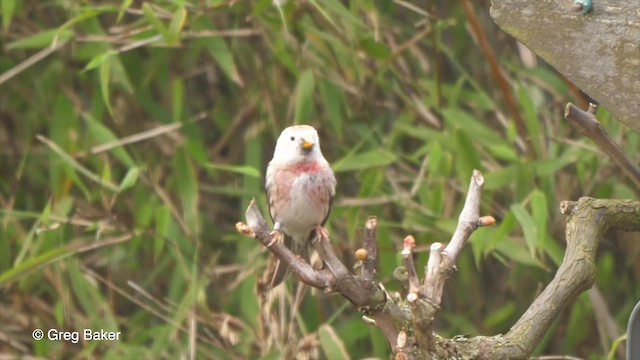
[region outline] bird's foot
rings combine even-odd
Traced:
[[[282,234],[281,230],[277,229],[274,229],[274,230],[270,232],[270,241],[266,246],[267,248],[270,247],[277,242],[282,238]]]
[[[317,225],[316,228],[316,235],[318,239],[322,239],[323,238],[328,239],[329,237],[329,233],[327,229],[321,225]]]

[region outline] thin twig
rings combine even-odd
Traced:
[[[461,253],[462,249],[466,244],[471,234],[478,226],[479,212],[481,196],[481,192],[484,185],[484,178],[482,174],[479,170],[474,170],[470,183],[464,207],[460,214],[457,227],[450,242],[443,251],[443,255],[450,257],[452,263],[456,262]]]
[[[294,275],[303,282],[315,287],[322,289],[332,288],[336,278],[326,271],[313,269],[307,262],[292,253],[282,241],[278,241],[275,237],[280,235],[277,233],[269,234],[268,226],[265,220],[257,206],[253,198],[246,212],[247,224],[239,222],[236,225],[237,230],[243,234],[254,238],[258,240],[282,261],[286,264]],[[321,238],[319,243],[323,242]]]
[[[89,179],[112,191],[117,192],[119,191],[119,187],[116,185],[108,181],[101,178],[97,175],[79,163],[70,155],[52,141],[42,135],[36,135],[37,139],[45,144],[59,156],[60,156],[62,160],[66,162],[75,169]]]
[[[409,285],[409,292],[407,296],[407,301],[411,302],[415,301],[419,295],[420,289],[419,282],[415,266],[413,260],[413,251],[412,251],[415,246],[415,240],[413,236],[410,235],[404,238],[403,245],[403,249],[401,253],[404,265],[407,272],[408,279]]]
[[[130,294],[110,281],[104,278],[89,268],[83,267],[82,269],[85,275],[103,284],[128,300],[146,310],[146,311],[178,329],[186,334],[189,332],[188,328],[182,324],[174,321],[172,316],[165,315],[163,312],[158,309],[151,306],[142,300],[131,294]],[[198,340],[214,346],[223,346],[227,348],[226,344],[212,341],[212,340],[201,335],[197,335]],[[206,320],[210,322],[210,319]]]
[[[129,51],[137,48],[140,47],[157,42],[163,39],[163,36],[160,34],[151,37],[132,42],[117,49],[118,52],[121,53]]]
[[[77,153],[74,157],[81,158],[90,155],[94,155],[111,149],[145,140],[174,131],[181,128],[182,126],[204,119],[208,115],[202,111],[187,123],[181,122],[177,122],[159,126],[155,128],[138,133],[95,146],[86,151]]]
[[[366,259],[362,261],[361,275],[365,282],[373,282],[375,273],[377,256],[377,218],[374,216],[370,216],[365,224],[364,243],[364,249],[366,252]]]
[[[401,0],[394,0],[394,3],[411,10],[423,16],[428,17],[431,15],[426,11],[415,5],[410,2]]]
[[[399,317],[388,312],[401,312],[385,292],[381,285],[366,281],[350,273],[346,267],[337,257],[329,239],[324,234],[320,234],[312,243],[315,249],[319,254],[326,266],[323,270],[316,270],[291,252],[282,241],[275,241],[264,218],[253,199],[250,203],[246,213],[247,224],[240,222],[236,224],[236,228],[242,234],[254,238],[266,247],[296,275],[299,280],[307,284],[325,291],[336,291],[356,305],[368,318],[380,328],[391,346],[395,344],[399,331],[393,319]]]
[[[19,64],[13,67],[1,75],[0,76],[0,85],[12,78],[36,63],[45,58],[49,55],[65,45],[68,41],[63,41],[50,46],[46,47]]]
[[[640,189],[640,167],[631,161],[621,149],[611,138],[594,115],[596,105],[590,104],[589,111],[583,111],[571,103],[568,103],[565,108],[564,116],[581,134],[589,138],[615,161],[618,165],[631,179]]]

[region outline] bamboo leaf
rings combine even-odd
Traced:
[[[119,187],[111,183],[103,180],[97,175],[85,167],[80,164],[70,155],[57,145],[48,139],[41,135],[37,135],[38,140],[44,143],[52,150],[66,163],[89,179],[110,190],[117,192]]]
[[[2,13],[2,20],[4,31],[6,32],[10,26],[16,5],[17,0],[2,0],[0,3],[0,9]]]
[[[139,176],[140,170],[139,168],[132,168],[127,171],[127,172],[125,176],[121,182],[119,189],[119,192],[122,192],[134,186],[136,183]]]
[[[335,331],[330,325],[325,324],[321,326],[319,330],[318,329],[320,343],[325,354],[327,359],[351,359],[346,349],[342,340]]]
[[[118,137],[108,128],[94,118],[91,114],[83,113],[83,117],[88,127],[91,136],[100,143],[111,143],[117,141]],[[117,159],[130,168],[134,168],[138,166],[123,146],[114,146],[109,150],[114,156]]]
[[[121,20],[126,11],[129,9],[133,2],[133,0],[123,0],[119,9],[117,18],[116,23],[119,23]]]
[[[261,174],[259,170],[252,166],[247,165],[243,166],[230,165],[220,164],[215,164],[211,163],[204,166],[207,168],[232,172],[248,176],[255,178],[260,178]]]
[[[341,159],[332,165],[333,170],[336,172],[340,172],[356,170],[377,167],[386,166],[394,162],[397,158],[395,154],[389,151],[382,149],[373,150],[361,153],[349,155]]]
[[[528,246],[530,253],[534,255],[538,246],[539,242],[539,232],[535,222],[531,215],[527,212],[525,208],[518,204],[514,204],[511,206],[511,210],[516,218],[520,224],[522,228],[525,240]]]
[[[71,38],[75,35],[71,30],[66,29],[61,32],[56,29],[48,29],[50,30],[45,30],[26,38],[23,38],[7,44],[7,50],[22,49],[41,49],[51,45],[56,37],[58,42],[62,42]]]
[[[111,59],[111,57],[118,54],[118,52],[114,50],[109,50],[107,51],[99,54],[92,58],[87,64],[83,70],[84,72],[97,68],[103,64],[105,62]]]
[[[143,13],[146,19],[156,31],[157,33],[161,34],[167,42],[167,30],[162,22],[156,15],[154,11],[146,1],[142,6]]]
[[[176,181],[182,207],[184,220],[187,225],[195,234],[199,233],[200,226],[198,208],[198,184],[193,166],[184,149],[180,149],[177,153],[174,159],[174,164],[176,171]]]
[[[169,25],[168,31],[168,35],[170,36],[169,44],[173,44],[178,42],[180,38],[180,33],[186,21],[187,16],[187,12],[185,8],[181,7],[175,12],[173,17]]]
[[[315,81],[313,73],[311,70],[305,70],[300,77],[296,89],[294,120],[294,124],[301,124],[310,120],[312,116],[314,100],[314,93]]]
[[[103,62],[101,63],[99,72],[100,84],[100,88],[102,93],[102,97],[105,104],[110,114],[113,116],[113,110],[111,105],[109,93],[111,60],[113,58],[108,58]]]

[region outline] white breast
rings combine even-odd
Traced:
[[[311,198],[312,192],[309,186],[320,186],[321,180],[316,178],[312,181],[309,174],[303,173],[297,177],[297,179],[293,181],[291,189],[290,205],[283,209],[282,214],[278,214],[278,218],[285,219],[282,223],[282,230],[287,234],[294,237],[306,237],[317,225],[321,224],[325,217],[328,209],[328,204],[323,204],[320,206]]]

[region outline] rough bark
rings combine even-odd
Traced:
[[[625,0],[601,0],[593,1],[593,8],[586,14],[572,9],[572,0],[492,0],[491,15],[496,23],[505,31],[523,43],[611,112],[621,121],[636,131],[640,132],[640,64],[640,2]]]

